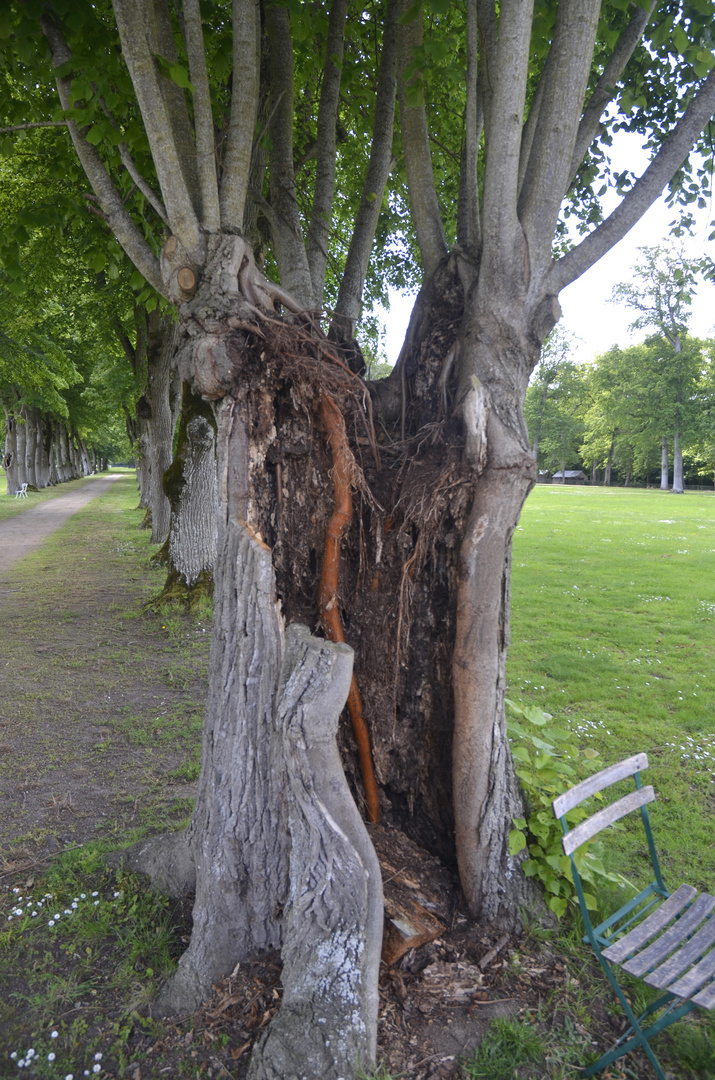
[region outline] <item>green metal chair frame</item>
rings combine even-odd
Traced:
[[[659,1080],[667,1080],[650,1044],[652,1038],[697,1007],[712,1009],[715,1005],[715,897],[683,884],[671,895],[663,882],[646,804],[655,800],[653,786],[642,786],[640,773],[649,766],[646,753],[640,753],[597,773],[555,799],[552,807],[563,828],[563,850],[571,860],[573,879],[586,932],[583,939],[591,945],[630,1024],[614,1047],[581,1072],[588,1078],[640,1046],[649,1059]],[[574,854],[580,846],[611,824],[640,809],[654,876],[650,884],[597,926],[592,924]],[[565,816],[589,797],[631,776],[636,789],[570,829]],[[614,964],[665,992],[639,1016],[635,1015],[613,972]]]

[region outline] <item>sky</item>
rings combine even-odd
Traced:
[[[559,298],[563,312],[560,325],[581,340],[572,354],[572,360],[589,362],[615,344],[623,347],[643,339],[646,332],[628,330],[636,314],[625,306],[609,302],[613,286],[620,282],[632,280],[632,268],[639,258],[638,247],[655,246],[666,241],[669,234],[669,224],[676,215],[676,209],[668,209],[662,196],[624,239],[579,279],[562,291]],[[385,313],[386,351],[390,363],[395,363],[402,344],[414,298],[390,292],[390,313]],[[700,337],[715,336],[715,284],[704,283],[699,286],[692,309],[691,332]],[[686,256],[696,257],[707,252],[715,261],[715,242],[706,240],[713,227],[710,223],[715,216],[715,205],[710,205],[703,211],[696,211],[697,224],[693,237],[683,238]],[[612,154],[614,168],[618,171],[628,168],[641,173],[647,165],[648,156],[630,141],[639,137],[621,135],[614,143]],[[604,215],[608,214],[619,201],[617,195],[609,191],[603,199]]]

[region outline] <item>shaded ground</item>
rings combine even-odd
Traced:
[[[240,966],[195,1016],[159,1023],[149,1019],[147,1007],[166,964],[181,952],[190,934],[190,907],[147,898],[141,880],[113,876],[85,844],[92,839],[123,843],[149,831],[179,826],[189,813],[196,775],[209,643],[208,621],[147,611],[142,607],[160,588],[164,574],[148,566],[149,536],[139,531],[133,482],[123,478],[100,499],[85,506],[35,552],[0,575],[0,1077],[20,1075],[10,1053],[39,1047],[24,1075],[80,1077],[101,1052],[100,1076],[146,1080],[162,1077],[244,1077],[252,1043],[280,1005],[280,958]],[[383,868],[388,913],[412,902],[440,924],[439,937],[382,967],[379,1054],[387,1074],[419,1080],[450,1080],[464,1075],[460,1062],[479,1042],[492,1019],[517,1017],[543,1036],[546,1060],[515,1067],[508,1075],[525,1078],[570,1076],[594,1042],[609,1043],[621,1022],[603,1005],[591,965],[537,933],[510,938],[466,921],[455,882],[445,866],[385,828],[372,830]],[[41,916],[34,924],[26,913],[21,926],[13,912],[30,901]],[[51,870],[53,856],[61,853],[61,872]],[[632,1076],[650,1076],[642,1064]]]
[[[0,572],[0,847],[6,858],[23,843],[27,852],[43,854],[102,835],[126,836],[127,830],[143,823],[158,824],[186,814],[193,791],[197,740],[201,729],[209,639],[208,623],[191,626],[192,641],[178,640],[159,622],[142,617],[141,606],[160,588],[162,574],[137,562],[148,554],[147,534],[136,533],[125,506],[111,493],[74,516],[36,552]],[[74,507],[113,483],[115,492],[132,481],[107,479],[0,524],[0,543],[12,551],[7,532],[24,526],[22,543],[31,547],[31,527],[59,519],[65,506]]]

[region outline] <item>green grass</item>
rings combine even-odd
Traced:
[[[656,828],[669,879],[688,879],[703,887],[715,885],[715,854],[709,825],[715,798],[715,497],[707,492],[677,496],[654,491],[537,486],[527,500],[514,541],[512,591],[512,638],[507,665],[508,695],[518,702],[537,703],[568,725],[583,743],[598,748],[606,765],[642,749],[651,761],[650,778],[657,790]],[[616,868],[631,876],[635,870],[626,837],[621,833]]]
[[[715,886],[715,851],[710,834],[715,791],[715,497],[707,492],[679,496],[653,491],[537,486],[527,500],[513,545],[511,645],[507,664],[508,696],[521,704],[538,704],[566,724],[583,746],[599,750],[604,766],[639,751],[647,751],[657,800],[651,816],[666,882],[672,890],[684,880],[711,892]],[[714,1019],[700,1013],[658,1039],[655,1048],[665,1067],[679,1077],[715,1077]],[[605,849],[608,866],[641,885],[650,866],[638,821],[611,830]],[[515,1038],[509,1076],[561,1076],[554,1068],[528,1070],[528,1056]],[[508,1063],[507,1031],[493,1031],[493,1042],[482,1043],[476,1059],[481,1067],[490,1046]],[[628,983],[633,998],[643,1008],[650,990],[635,981]],[[604,911],[622,904],[623,895],[613,898],[601,895]],[[472,1072],[470,1076],[502,1076],[496,1067],[492,1073]],[[573,941],[573,952],[586,948]]]

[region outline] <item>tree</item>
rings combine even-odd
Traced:
[[[178,308],[181,375],[215,406],[219,463],[219,549],[211,678],[197,806],[188,832],[142,845],[134,860],[173,890],[196,887],[192,942],[158,1006],[190,1009],[244,954],[283,943],[288,979],[281,1018],[253,1055],[252,1075],[281,1076],[281,1046],[306,1047],[306,1060],[291,1067],[305,1075],[349,1075],[373,1054],[379,885],[370,848],[344,793],[326,733],[310,729],[349,701],[371,814],[379,809],[360,703],[368,705],[377,778],[393,819],[433,848],[454,842],[464,891],[473,915],[514,921],[529,892],[506,843],[520,800],[508,749],[503,708],[511,539],[535,471],[522,412],[529,376],[560,313],[557,295],[625,235],[682,165],[715,109],[715,75],[705,40],[711,12],[688,6],[660,15],[621,3],[569,0],[542,8],[515,2],[415,5],[390,1],[374,9],[235,0],[231,10],[186,0],[176,14],[164,0],[114,0],[112,7],[26,0],[14,25],[18,70],[39,54],[31,20],[45,32],[69,135],[109,227],[147,281]],[[424,280],[395,374],[366,391],[354,334],[374,236],[409,251],[416,238]],[[562,207],[593,217],[592,185],[612,127],[626,118],[653,145],[654,160],[611,215],[568,252],[562,249]],[[398,234],[381,238],[377,223],[394,153],[409,196],[409,211],[393,190],[387,200]],[[152,188],[170,233],[157,256],[155,233],[134,203]],[[340,280],[327,340],[319,322],[334,258]],[[324,750],[335,803],[322,799],[310,753]],[[343,635],[355,646],[358,684],[347,677]],[[353,56],[362,67],[362,94],[340,96],[342,79],[359,81]],[[294,628],[301,621],[321,625],[332,646]],[[320,63],[320,94],[300,81]],[[351,867],[333,889],[329,866]],[[329,1019],[330,1047],[313,1020]],[[136,191],[121,197],[132,167]],[[396,88],[400,125],[392,139]]]
[[[674,415],[672,431],[673,439],[673,493],[684,493],[682,446],[683,429],[687,421],[687,383],[689,379],[688,366],[681,355],[683,336],[687,333],[688,316],[701,266],[699,262],[688,261],[681,252],[672,247],[667,249],[645,247],[640,249],[644,258],[633,270],[640,284],[622,283],[614,287],[612,299],[623,302],[641,313],[632,324],[632,329],[656,328],[663,341],[672,350],[671,371],[666,373],[672,383]],[[668,465],[667,434],[662,432],[661,488],[668,488]]]
[[[567,358],[572,345],[572,340],[557,327],[548,338],[544,346],[541,359],[534,372],[527,391],[524,407],[524,415],[532,442],[532,451],[535,461],[549,469],[560,468],[563,474],[568,464],[573,464],[578,457],[578,447],[583,430],[584,390],[583,370]]]

